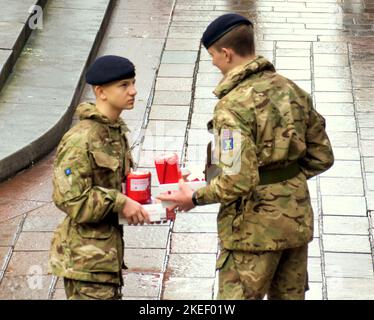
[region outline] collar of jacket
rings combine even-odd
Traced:
[[[86,102],[82,102],[77,108],[76,112],[78,115],[80,120],[88,119],[92,120],[108,125],[109,127],[116,128],[121,128],[121,131],[126,133],[130,131],[129,129],[122,119],[123,118],[119,118],[117,121],[113,122],[107,117],[98,111],[95,104],[94,103]]]
[[[227,94],[240,83],[244,79],[249,77],[254,74],[267,70],[275,72],[275,69],[272,63],[262,56],[257,56],[252,60],[247,63],[238,66],[233,69],[227,73],[214,90],[214,94],[220,99]]]

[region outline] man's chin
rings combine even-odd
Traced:
[[[125,105],[123,108],[123,110],[132,110],[134,108],[134,104],[127,104],[129,105]]]

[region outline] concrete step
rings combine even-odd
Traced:
[[[9,0],[0,0],[0,5],[1,9],[0,14],[0,91],[9,75],[28,38],[32,31],[32,28],[36,26],[35,22],[39,23],[42,19],[36,20],[36,18],[40,16],[40,12],[33,10],[34,6],[38,6],[43,10],[48,0],[31,0],[15,1],[10,4]]]
[[[53,150],[69,126],[77,103],[81,95],[84,84],[84,73],[87,66],[95,56],[109,20],[115,0],[68,0],[63,2],[56,0],[49,0],[43,11],[43,28],[34,30],[24,47],[0,94],[0,181],[6,179],[34,162]]]

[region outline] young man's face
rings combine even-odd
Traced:
[[[137,93],[135,86],[135,77],[130,79],[120,80],[102,86],[102,93],[109,104],[118,109],[125,110],[130,110],[134,108],[135,97]]]
[[[212,64],[218,68],[222,73],[222,74],[226,74],[229,70],[230,66],[229,61],[230,63],[230,58],[226,49],[223,48],[223,49],[219,51],[215,48],[212,46],[208,48],[208,52],[212,58]]]

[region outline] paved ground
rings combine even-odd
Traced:
[[[256,22],[257,48],[259,52],[274,62],[279,72],[291,78],[313,94],[316,107],[326,118],[337,161],[331,170],[309,183],[315,214],[315,237],[310,246],[309,259],[310,290],[307,299],[374,299],[373,248],[374,175],[374,108],[373,104],[374,44],[374,1],[335,1],[331,0],[295,1],[230,1],[226,0],[152,1],[119,1],[99,53],[123,54],[134,60],[137,66],[139,95],[136,109],[123,115],[133,130],[131,138],[137,146],[134,150],[141,168],[151,168],[154,154],[168,150],[178,152],[186,165],[201,163],[205,157],[204,150],[208,135],[205,131],[206,120],[210,120],[215,101],[212,91],[221,75],[213,68],[206,52],[200,45],[199,39],[205,26],[215,17],[229,11],[245,14]],[[217,250],[216,218],[217,205],[198,208],[186,214],[179,214],[174,224],[156,226],[126,227],[126,245],[125,254],[129,269],[124,275],[126,284],[124,289],[125,299],[213,299],[217,282],[214,267]],[[46,264],[50,238],[56,225],[63,215],[50,204],[51,185],[50,177],[53,154],[35,166],[0,186],[0,298],[53,299],[63,298],[62,282],[46,274]],[[81,100],[91,98],[87,87]]]
[[[82,86],[86,83],[81,79],[87,63],[92,55],[96,55],[99,42],[105,28],[105,23],[112,7],[113,1],[109,0],[78,1],[64,2],[53,0],[49,0],[43,11],[43,17],[40,29],[34,30],[19,56],[12,72],[0,93],[0,128],[2,135],[0,142],[0,181],[7,179],[9,175],[30,165],[52,151],[60,139],[65,129],[70,125],[72,114],[82,92]],[[31,2],[27,0],[18,10],[28,12],[29,7],[24,7]],[[14,29],[14,34],[20,30]]]

